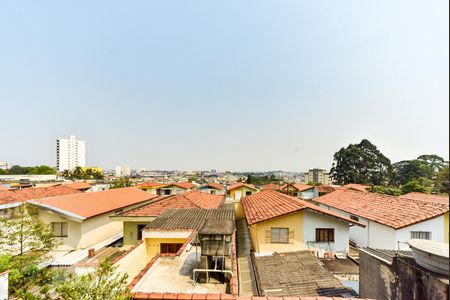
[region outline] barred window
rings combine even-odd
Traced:
[[[53,235],[56,237],[67,237],[68,235],[68,223],[66,222],[52,222],[51,224],[53,231]]]
[[[316,228],[316,242],[334,242],[334,228]]]
[[[271,243],[289,243],[289,228],[271,228]]]
[[[431,240],[431,232],[421,231],[411,231],[411,239],[422,239]]]

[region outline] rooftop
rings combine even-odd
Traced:
[[[196,185],[190,182],[186,182],[188,181],[184,182],[174,182],[171,184],[168,185],[172,185],[185,189],[192,189],[196,187]]]
[[[145,227],[145,230],[163,230],[184,229],[199,230],[204,225],[205,221],[210,219],[223,220],[230,220],[234,221],[234,209],[208,209],[193,208],[189,209],[170,209],[166,211]]]
[[[67,184],[63,185],[77,190],[86,190],[92,187],[91,184],[90,184],[86,182],[75,182]]]
[[[132,187],[122,188],[96,192],[84,193],[44,198],[37,200],[31,202],[33,203],[51,210],[57,211],[82,220],[101,214],[121,209],[147,201],[148,201],[159,196],[151,194]]]
[[[208,187],[213,188],[219,190],[223,190],[225,187],[222,185],[218,183],[212,182],[210,182],[206,184],[202,187]]]
[[[397,229],[427,220],[441,215],[449,211],[449,205],[441,203],[410,199],[373,193],[356,191],[352,190],[339,189],[333,192],[314,199],[315,201],[367,219],[393,228]]]
[[[168,185],[160,182],[152,182],[148,181],[150,182],[144,182],[136,185],[136,187],[143,188],[150,188],[163,187]]]
[[[336,190],[336,188],[330,185],[318,185],[320,186],[316,186],[316,191],[317,189],[318,193],[328,193],[332,192]]]
[[[362,226],[360,223],[325,209],[319,207],[306,201],[271,190],[262,190],[261,192],[245,197],[241,201],[249,225],[264,221],[277,217],[305,209],[331,216],[342,220],[348,222]]]
[[[298,183],[290,183],[282,186],[281,189],[283,190],[289,186],[293,187],[295,189],[300,192],[303,191],[308,190],[314,188],[314,186]]]
[[[17,202],[21,202],[33,199],[35,200],[47,197],[66,195],[73,194],[81,194],[82,192],[67,186],[51,186],[49,187],[25,188],[24,189],[10,190],[0,191],[0,204],[4,204]]]
[[[449,196],[447,195],[438,195],[428,194],[416,192],[412,192],[407,194],[400,196],[400,198],[412,199],[413,200],[419,200],[429,202],[439,203],[444,204],[449,204]]]
[[[276,184],[270,183],[266,184],[261,188],[264,190],[280,190],[280,186]]]
[[[367,189],[370,186],[359,184],[349,183],[351,184],[347,184],[340,187],[337,189],[349,190],[353,190],[363,192],[368,192]]]
[[[263,295],[270,296],[317,296],[340,297],[353,297],[358,295],[352,289],[345,287],[328,271],[321,265],[319,261],[313,254],[308,251],[297,251],[299,252],[281,253],[276,253],[270,256],[263,256],[255,257],[255,263],[256,275],[260,291]]]
[[[175,195],[167,197],[161,197],[157,199],[153,202],[149,204],[144,205],[137,208],[120,213],[120,215],[125,216],[158,216],[165,212],[167,209],[178,208],[202,208],[209,209],[218,208],[225,200],[225,195],[216,195],[202,192],[198,191],[190,191],[179,195]]]
[[[236,183],[227,187],[228,192],[229,191],[242,187],[246,187],[250,189],[257,190],[253,185],[244,183],[245,182],[240,182]]]

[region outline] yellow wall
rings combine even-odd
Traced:
[[[256,190],[248,188],[249,187],[242,186],[244,187],[237,188],[230,191],[230,196],[233,200],[235,199],[235,195],[236,191],[240,191],[241,193],[241,198],[245,197],[246,192],[248,191],[252,192],[252,194],[256,193]]]
[[[147,257],[149,258],[153,258],[156,254],[160,252],[160,244],[163,243],[183,243],[188,239],[186,238],[146,238],[145,241],[146,246],[147,250]]]
[[[243,209],[242,203],[240,202],[236,202],[235,205],[235,215],[236,219],[241,219],[245,218],[245,213]]]
[[[139,222],[135,221],[124,221],[123,224],[124,241],[124,245],[133,245],[137,243],[138,242],[137,237],[137,229],[138,225],[146,225],[150,223],[152,221],[143,221]]]
[[[150,261],[146,254],[146,248],[144,242],[134,249],[124,257],[118,261],[115,265],[118,268],[114,272],[117,274],[128,274],[127,283],[128,285],[133,280],[146,265]]]
[[[56,214],[39,208],[38,212],[38,216],[40,220],[49,225],[53,222],[68,222],[68,237],[56,237],[55,239],[61,243],[60,248],[65,249],[77,249],[79,242],[81,238],[81,222],[76,222],[62,217]]]
[[[301,211],[262,222],[250,225],[250,234],[255,252],[284,252],[297,251],[305,249],[303,238],[303,212]],[[293,231],[293,236],[287,244],[285,243],[266,243],[266,231],[270,231],[272,227],[285,228],[289,228],[289,232]]]
[[[448,212],[444,214],[444,235],[445,233],[444,239],[445,243],[449,243],[449,212]]]

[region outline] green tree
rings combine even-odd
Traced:
[[[417,158],[417,159],[425,163],[430,168],[433,175],[436,175],[440,170],[444,168],[447,164],[443,158],[437,155],[422,155]]]
[[[439,193],[449,193],[449,166],[448,164],[442,168],[437,174],[435,182],[435,191]]]
[[[107,260],[105,260],[92,272],[79,276],[73,273],[59,283],[56,288],[57,293],[64,299],[67,300],[73,299],[74,300],[120,300],[131,299],[129,291],[126,286],[127,274],[119,274],[115,272],[115,267]]]
[[[365,139],[358,144],[351,144],[346,148],[342,148],[334,154],[334,161],[331,170],[331,176],[333,180],[339,184],[358,183],[362,184],[383,185],[388,181],[391,168],[391,161],[379,151],[376,146],[369,141]]]
[[[413,180],[416,180],[420,178],[431,178],[433,175],[433,171],[431,167],[427,163],[423,161],[418,159],[408,160],[398,162],[393,164],[392,168],[391,181],[390,179],[392,185],[397,186],[403,185]]]
[[[122,177],[121,176],[118,180],[111,185],[110,189],[114,189],[126,187],[131,187],[132,185],[132,183],[130,179]]]
[[[403,194],[409,193],[411,192],[430,193],[431,193],[431,188],[423,186],[419,180],[413,180],[400,187],[400,188]]]

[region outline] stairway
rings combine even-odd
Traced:
[[[254,273],[252,263],[250,256],[250,251],[252,250],[252,246],[250,234],[246,219],[241,219],[236,221],[237,233],[237,252],[238,268],[239,290],[239,296],[257,296],[257,292]]]

